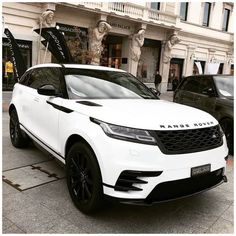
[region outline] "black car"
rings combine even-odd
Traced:
[[[209,113],[215,117],[219,122],[226,136],[227,142],[229,149],[230,154],[233,154],[233,136],[234,117],[233,113],[234,101],[234,77],[230,75],[195,75],[193,76],[185,77],[179,85],[174,94],[173,101],[179,103],[191,106],[205,111]]]

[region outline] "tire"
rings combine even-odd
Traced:
[[[30,140],[26,133],[23,132],[20,128],[19,120],[18,117],[17,112],[14,108],[10,113],[10,117],[9,128],[11,142],[14,147],[19,148],[23,148],[28,146],[30,142]]]
[[[227,143],[229,150],[229,154],[233,155],[234,153],[234,137],[233,132],[234,128],[233,125],[233,121],[229,119],[225,119],[221,121],[220,124],[223,130],[226,137]]]
[[[75,143],[70,149],[66,158],[66,168],[67,184],[69,192],[73,202],[78,209],[82,212],[86,214],[90,214],[94,212],[99,209],[102,205],[103,201],[103,195],[102,180],[100,170],[95,155],[91,149],[86,143],[81,142],[79,143]]]

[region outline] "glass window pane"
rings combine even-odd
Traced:
[[[160,2],[151,2],[151,9],[160,10]]]
[[[186,21],[187,19],[188,4],[187,2],[182,2],[180,6],[180,16],[181,20],[182,20]]]
[[[228,9],[224,9],[224,11],[223,24],[222,29],[223,31],[227,31],[228,29],[228,24],[229,20],[230,10]]]
[[[203,22],[203,26],[209,26],[210,13],[211,7],[211,3],[205,3],[204,10]]]
[[[66,74],[65,78],[67,87],[68,94],[70,99],[77,99],[81,98],[92,99],[108,99],[131,98],[158,99],[145,85],[143,85],[140,81],[130,74],[121,72],[111,71],[96,70],[76,69],[66,69]]]

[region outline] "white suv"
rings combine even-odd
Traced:
[[[87,65],[59,64],[42,64],[28,69],[19,82],[15,85],[9,110],[10,118],[10,136],[13,145],[18,148],[25,147],[31,138],[66,165],[67,182],[69,191],[74,204],[83,212],[90,213],[99,207],[104,197],[116,199],[122,202],[149,204],[155,202],[165,201],[187,196],[204,191],[218,185],[227,180],[224,174],[228,152],[225,137],[217,121],[209,114],[194,108],[161,100],[133,76],[125,71],[111,68]]]

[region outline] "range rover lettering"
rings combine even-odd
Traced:
[[[9,110],[10,118],[10,135],[12,144],[18,148],[26,147],[31,139],[53,155],[65,165],[69,193],[76,207],[84,213],[91,213],[100,207],[105,198],[115,199],[122,203],[151,204],[157,202],[167,201],[195,194],[212,188],[226,181],[225,170],[228,151],[224,134],[216,119],[207,113],[187,106],[161,100],[148,88],[132,75],[122,70],[98,66],[67,64],[41,64],[27,70],[20,80],[14,87],[13,94]]]

